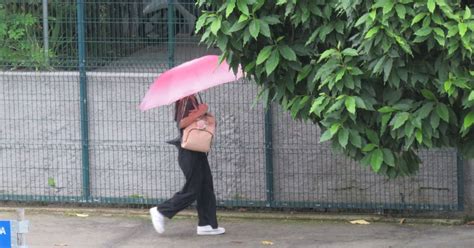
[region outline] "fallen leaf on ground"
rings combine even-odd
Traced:
[[[76,214],[77,217],[89,217],[89,215],[87,214]]]
[[[364,220],[353,220],[355,221],[350,221],[351,224],[355,224],[366,225],[370,224],[370,223]]]
[[[404,224],[404,223],[406,219],[404,218],[403,218],[400,220],[400,224]]]
[[[262,241],[262,243],[261,241],[262,245],[271,245],[275,244],[271,241]]]

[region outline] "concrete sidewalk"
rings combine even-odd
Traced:
[[[117,215],[121,210],[107,211],[57,209],[53,211],[44,210],[38,211],[26,209],[26,217],[31,223],[30,232],[27,236],[27,242],[30,248],[79,247],[89,248],[101,247],[114,248],[131,247],[135,248],[156,247],[164,248],[171,247],[309,247],[460,247],[474,247],[474,226],[461,225],[413,224],[407,221],[404,225],[394,222],[384,223],[375,221],[368,225],[354,225],[346,221],[337,221],[299,220],[271,219],[239,218],[253,215],[248,213],[230,215],[226,213],[224,218],[220,218],[220,225],[226,228],[227,233],[221,236],[203,237],[195,235],[196,220],[191,212],[186,212],[167,223],[165,234],[159,235],[154,231],[145,210],[136,211],[128,214],[129,210],[122,210],[123,215]],[[0,209],[0,219],[15,219],[14,209]]]

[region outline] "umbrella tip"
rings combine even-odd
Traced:
[[[137,108],[141,111],[144,112],[149,108],[147,108],[145,103],[141,103]]]

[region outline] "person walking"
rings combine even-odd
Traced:
[[[168,143],[176,145],[178,149],[178,163],[185,177],[186,181],[182,189],[171,198],[160,204],[150,209],[150,213],[153,226],[156,231],[161,234],[165,231],[165,219],[171,219],[179,212],[188,207],[195,201],[197,201],[198,222],[197,231],[197,235],[217,235],[225,233],[225,229],[218,226],[216,214],[216,199],[214,191],[213,180],[206,153],[193,151],[184,149],[180,146],[181,140],[179,138]],[[184,128],[188,126],[200,116],[207,112],[208,108],[206,104],[197,104],[197,99],[196,95],[191,95],[178,100],[175,104],[175,112],[174,119],[182,136]]]

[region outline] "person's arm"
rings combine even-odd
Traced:
[[[187,127],[192,124],[195,120],[207,113],[208,109],[208,105],[206,104],[200,104],[197,109],[194,109],[190,111],[187,117],[181,119],[179,123],[179,128],[182,129]]]

